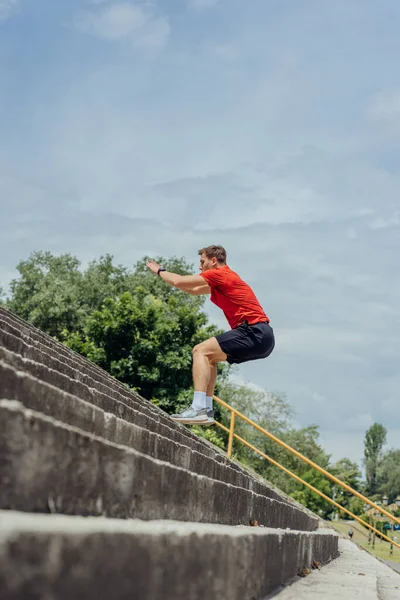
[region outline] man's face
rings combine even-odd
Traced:
[[[203,253],[200,257],[200,271],[204,272],[205,271],[215,268],[217,266],[217,262],[216,258],[209,258]]]

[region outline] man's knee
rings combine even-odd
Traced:
[[[201,354],[204,354],[204,348],[202,347],[202,343],[200,343],[193,347],[193,348],[192,352],[193,356]]]
[[[211,354],[206,342],[201,342],[203,343],[200,343],[195,346],[194,347],[192,351],[193,356],[197,355],[202,355],[206,357],[210,362],[211,363],[213,362],[210,354]]]
[[[220,347],[214,337],[210,339],[205,341],[198,344],[193,348],[192,352],[193,356],[202,356],[206,357],[209,361],[210,365],[216,364],[219,362],[226,360],[226,355],[222,351]]]

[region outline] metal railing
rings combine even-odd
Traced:
[[[228,433],[228,445],[227,454],[230,459],[232,457],[233,443],[234,439],[236,439],[267,460],[297,481],[311,490],[330,503],[341,511],[351,516],[352,518],[368,528],[376,534],[400,549],[400,545],[368,523],[307,482],[272,458],[238,435],[234,432],[236,416],[253,427],[306,463],[330,479],[336,484],[360,499],[366,504],[383,514],[396,523],[400,523],[399,519],[345,483],[328,471],[324,469],[290,446],[266,430],[221,399],[214,395],[214,400],[231,412],[230,424],[229,428],[216,421],[216,425]]]

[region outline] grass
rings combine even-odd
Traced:
[[[393,554],[390,554],[390,543],[377,537],[375,538],[375,548],[372,547],[372,543],[368,546],[368,529],[362,527],[362,525],[354,521],[334,521],[330,523],[334,529],[344,534],[348,537],[348,531],[351,527],[354,533],[353,540],[361,546],[368,550],[372,554],[384,560],[392,561],[392,562],[400,564],[400,549],[394,546],[393,547]],[[400,532],[394,532],[398,539],[397,544],[400,540]],[[392,537],[390,533],[384,532],[388,537]]]

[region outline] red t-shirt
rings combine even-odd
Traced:
[[[246,320],[249,324],[253,324],[269,320],[250,286],[246,283],[233,271],[227,266],[222,267],[205,271],[199,275],[205,279],[211,289],[211,301],[216,305],[223,310],[230,326],[233,330]]]

